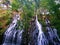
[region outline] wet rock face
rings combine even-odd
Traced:
[[[29,41],[30,45],[37,45],[37,43],[38,31],[36,27],[36,23],[35,20],[36,18],[34,16],[30,22],[30,26],[28,32],[29,30],[29,36],[30,40]]]

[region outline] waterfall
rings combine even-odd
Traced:
[[[4,32],[4,37],[3,41],[4,41],[2,45],[21,45],[22,36],[23,30],[17,30],[15,29],[19,26],[18,25],[17,23],[20,18],[19,15],[15,15],[13,18],[13,20],[9,27],[7,29],[5,33]]]
[[[39,31],[38,36],[38,45],[48,45],[48,41],[45,36],[42,30],[42,25],[38,22],[37,15],[36,17],[36,25]]]
[[[49,41],[49,45],[60,45],[60,40],[57,34],[57,30],[54,28],[50,26],[50,22],[47,18],[46,21],[45,21],[47,26],[46,27],[47,32],[47,36],[46,36]]]
[[[46,25],[46,33],[44,33],[44,31],[42,29],[42,25],[43,24],[39,23],[37,16],[37,14],[35,18],[34,16],[34,18],[31,22],[29,30],[29,36],[30,40],[29,38],[30,42],[29,40],[28,45],[60,45],[60,40],[57,33],[57,29],[52,27],[51,28],[50,22],[47,18],[45,21]],[[1,45],[21,45],[22,41],[23,43],[22,38],[22,34],[24,31],[25,30],[21,30],[17,29],[19,30],[15,29],[18,27],[18,23],[17,25],[19,19],[20,19],[19,15],[15,15],[13,18],[13,21],[12,22],[7,29],[4,34],[3,44]]]

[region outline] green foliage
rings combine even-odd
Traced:
[[[17,0],[13,0],[12,5],[12,10],[18,10],[18,9],[20,6],[20,2]]]
[[[9,24],[10,24],[12,16],[11,13],[11,11],[7,10],[5,11],[8,11],[4,14],[1,15],[5,15],[4,16],[0,18],[1,22],[0,20],[0,35],[2,35]]]

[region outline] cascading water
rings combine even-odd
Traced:
[[[46,28],[47,32],[47,36],[46,36],[49,42],[49,45],[60,45],[60,41],[58,35],[57,34],[57,30],[56,29],[51,27],[50,24],[50,22],[47,18],[46,21],[46,26],[47,24]]]
[[[42,30],[42,25],[38,22],[37,15],[36,18],[36,27],[37,27],[39,31],[38,36],[38,45],[48,45],[48,41],[45,36]]]
[[[4,34],[4,40],[2,41],[4,41],[2,45],[21,45],[22,36],[23,30],[16,30],[16,29],[18,25],[17,23],[20,18],[19,15],[15,15],[13,18],[13,21],[12,22]]]
[[[60,45],[60,40],[57,34],[57,30],[55,28],[53,28],[50,26],[50,21],[48,19],[46,20],[46,24],[47,26],[46,26],[46,30],[47,30],[46,34],[44,34],[44,32],[42,31],[42,25],[38,22],[37,15],[35,21],[32,22],[35,22],[34,26],[32,26],[33,28],[32,27],[30,31],[31,31],[31,34],[30,34],[31,35],[31,40],[32,40],[32,42],[30,41],[28,45]],[[4,34],[4,40],[3,40],[4,41],[2,45],[21,45],[21,40],[22,40],[22,33],[23,33],[23,30],[16,30],[16,28],[18,27],[18,24],[17,23],[20,18],[19,15],[16,15],[15,17],[13,17],[13,20],[12,22]],[[33,25],[33,24],[30,24]],[[33,30],[31,31],[31,30]],[[32,31],[34,31],[32,32]],[[37,36],[38,36],[38,37]]]
[[[28,45],[60,45],[60,40],[57,34],[57,30],[55,28],[53,28],[50,26],[50,21],[48,19],[46,20],[46,32],[45,33],[42,31],[42,25],[38,22],[37,16],[36,16],[36,19],[34,19],[35,21],[33,21],[33,25],[31,24],[32,25],[31,28],[33,30],[31,34],[31,36],[32,38],[31,39],[32,39],[32,41],[30,41],[31,42],[31,44]],[[34,25],[34,22],[35,22],[35,25]],[[37,39],[37,36],[38,36],[38,39]],[[36,34],[38,34],[36,35]],[[38,40],[36,41],[36,40]],[[34,26],[33,25],[34,25]],[[33,27],[33,28],[32,28]],[[33,44],[32,43],[33,43]]]

